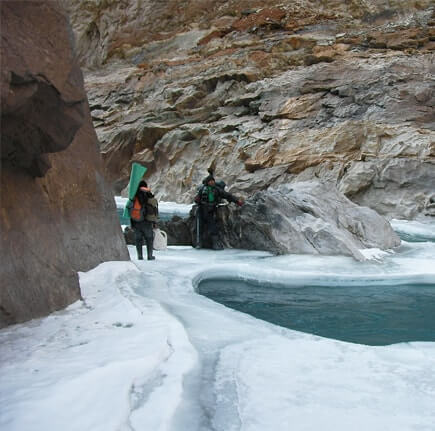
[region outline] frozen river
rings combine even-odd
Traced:
[[[132,262],[107,262],[79,276],[83,299],[60,313],[0,330],[0,429],[6,431],[112,431],[160,430],[175,431],[262,431],[273,430],[396,431],[435,430],[435,343],[415,340],[381,346],[373,346],[312,334],[306,329],[289,329],[225,306],[197,293],[195,288],[206,280],[231,280],[282,287],[316,286],[324,297],[326,288],[353,290],[355,300],[362,285],[399,294],[403,286],[418,285],[431,290],[435,282],[433,224],[397,222],[404,233],[413,236],[418,232],[420,242],[405,242],[397,251],[366,250],[367,262],[356,262],[352,258],[291,255],[274,257],[264,252],[233,250],[216,251],[177,247],[156,253],[157,261],[136,261],[134,247],[129,247]],[[406,303],[400,303],[401,310],[407,309]]]

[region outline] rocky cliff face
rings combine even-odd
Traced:
[[[80,297],[77,271],[86,271],[103,261],[129,259],[117,217],[112,192],[103,177],[103,168],[91,119],[81,71],[72,47],[73,37],[64,11],[56,2],[2,1],[1,6],[2,43],[1,48],[2,67],[1,76],[1,210],[0,217],[1,234],[0,251],[0,326],[30,319],[64,307]]]
[[[435,146],[434,83],[435,11],[431,0],[409,0],[295,1],[174,0],[158,1],[147,0],[93,1],[76,0],[67,4],[77,38],[94,122],[100,142],[106,171],[118,194],[127,185],[131,161],[139,161],[148,166],[151,184],[161,199],[189,202],[209,166],[215,167],[217,176],[226,180],[230,191],[247,196],[270,186],[319,178],[337,188],[356,203],[368,206],[387,216],[412,218],[422,214],[435,215]]]

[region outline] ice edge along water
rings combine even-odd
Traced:
[[[390,253],[370,252],[374,260],[359,263],[344,257],[288,256],[272,257],[269,253],[226,250],[218,253],[206,250],[199,251],[186,247],[172,247],[166,252],[157,252],[156,262],[137,262],[130,246],[133,262],[107,262],[79,276],[84,300],[46,318],[0,330],[0,428],[7,431],[18,430],[178,430],[330,430],[435,430],[435,416],[435,343],[405,343],[381,347],[372,347],[332,340],[281,328],[219,305],[195,293],[194,286],[201,278],[226,275],[276,282],[296,279],[320,283],[324,280],[348,283],[393,283],[419,279],[435,284],[435,243],[406,243],[398,250]]]

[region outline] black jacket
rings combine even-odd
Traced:
[[[215,207],[224,199],[230,202],[238,203],[238,198],[219,187],[215,185],[213,186],[202,185],[199,189],[197,194],[195,198],[195,202],[200,205],[205,205]],[[210,187],[212,195],[215,197],[211,203],[208,196]]]

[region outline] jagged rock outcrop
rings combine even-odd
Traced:
[[[72,47],[73,38],[65,12],[56,1],[2,1],[1,8],[2,41],[1,46],[1,203],[0,224],[1,228],[0,249],[0,327],[9,324],[45,315],[66,306],[80,297],[77,271],[86,271],[104,261],[128,259],[128,253],[121,232],[111,189],[104,178],[102,163],[84,89],[82,74]]]
[[[310,181],[282,185],[254,194],[240,210],[228,205],[222,238],[225,245],[239,248],[258,249],[281,253],[299,253],[333,255],[348,255],[360,260],[365,260],[359,249],[371,248],[390,249],[400,245],[400,240],[385,218],[369,208],[356,205],[335,189],[316,181]]]
[[[435,9],[430,0],[416,2],[367,0],[314,2],[309,0],[285,1],[188,0],[100,2],[75,1],[67,3],[86,74],[86,85],[107,174],[118,194],[127,185],[132,160],[147,164],[149,178],[160,199],[190,202],[209,165],[215,165],[217,175],[225,179],[231,191],[246,196],[280,183],[298,182],[318,178],[336,187],[354,201],[388,216],[412,218],[422,214],[435,215],[435,163],[434,83]]]
[[[246,201],[243,207],[239,208],[234,205],[223,206],[218,209],[218,217],[220,228],[220,239],[225,247],[244,249],[263,250],[279,254],[292,253],[334,255],[347,255],[359,260],[364,260],[361,249],[370,248],[391,249],[400,245],[400,240],[385,218],[369,208],[356,205],[335,189],[318,181],[313,181],[283,184],[255,194]],[[187,245],[186,230],[190,232],[190,244],[196,246],[196,224],[193,210],[189,219],[167,222],[163,229],[171,232],[170,242]]]

